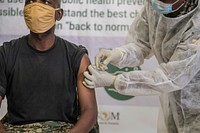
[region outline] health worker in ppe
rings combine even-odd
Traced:
[[[84,85],[90,88],[113,86],[120,94],[137,96],[142,95],[159,95],[160,97],[161,109],[159,114],[158,133],[200,133],[200,55],[200,50],[198,45],[200,45],[200,7],[199,0],[146,0],[143,8],[138,16],[134,20],[127,35],[125,45],[119,47],[112,50],[101,49],[95,58],[95,66],[89,65],[89,71],[84,72],[85,78],[83,82]],[[116,76],[102,70],[106,69],[108,64],[110,63],[120,68],[130,66],[138,66],[143,64],[144,60],[152,56],[154,55],[160,66],[153,71],[143,70],[125,72]]]

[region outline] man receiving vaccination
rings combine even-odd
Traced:
[[[95,90],[87,89],[82,83],[84,78],[83,73],[87,68],[90,63],[87,53],[87,51],[84,47],[78,46],[59,37],[54,34],[55,28],[55,22],[60,20],[63,15],[63,11],[60,7],[60,0],[27,0],[25,4],[24,11],[25,22],[30,30],[30,34],[17,39],[6,42],[0,47],[0,104],[5,96],[7,98],[8,112],[6,117],[0,123],[0,133],[18,133],[16,132],[24,133],[28,132],[35,133],[95,133],[95,129],[91,130],[97,119],[97,105],[95,97]]]

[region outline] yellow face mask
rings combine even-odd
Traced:
[[[24,18],[27,26],[32,32],[37,33],[43,33],[47,31],[55,25],[55,11],[60,9],[61,8],[56,9],[48,5],[43,4],[38,2],[34,2],[34,3],[29,4],[25,6],[24,11]]]

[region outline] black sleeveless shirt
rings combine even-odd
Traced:
[[[87,53],[86,49],[78,46],[74,44],[62,39],[56,36],[55,42],[53,47],[46,51],[38,51],[34,49],[29,45],[27,40],[27,36],[4,43],[0,48],[0,95],[4,97],[6,94],[8,106],[9,121],[13,124],[23,124],[35,122],[52,120],[55,121],[62,121],[74,123],[77,121],[77,117],[79,114],[78,103],[76,89],[77,77],[77,73],[79,68],[80,62],[84,53]]]

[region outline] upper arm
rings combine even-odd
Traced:
[[[90,61],[87,54],[84,54],[81,60],[81,61],[77,77],[77,81],[78,97],[81,109],[82,110],[89,108],[92,108],[94,111],[97,110],[97,107],[95,94],[95,90],[93,89],[86,88],[82,83],[84,78],[83,73],[83,72],[88,70],[88,66],[90,65]]]

